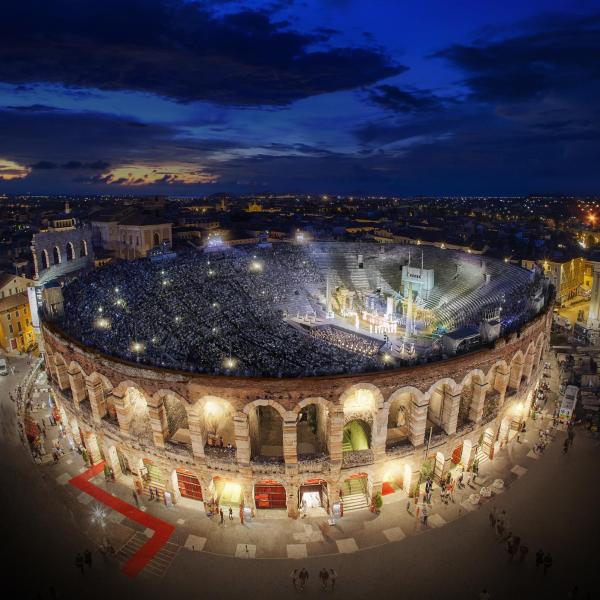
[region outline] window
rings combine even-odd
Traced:
[[[87,243],[86,240],[81,240],[80,245],[80,257],[84,257],[88,255]]]
[[[48,254],[46,250],[43,250],[41,255],[42,269],[44,269],[44,270],[49,268],[49,259]]]
[[[58,247],[59,246],[55,246],[53,250],[53,254],[54,264],[57,265],[61,263],[61,258],[60,251]]]
[[[67,261],[71,261],[74,260],[75,256],[73,244],[70,242],[68,242],[66,248],[66,255]]]
[[[18,318],[20,317],[20,313],[17,309],[16,313],[16,317]]]
[[[12,324],[9,324],[9,331],[12,335],[14,331],[13,332],[13,328]]]
[[[11,318],[11,314],[9,311],[7,314],[7,319],[10,320]]]
[[[22,333],[22,326],[21,322],[17,322],[17,326],[19,334],[21,331]]]

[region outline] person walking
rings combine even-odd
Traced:
[[[550,553],[548,553],[544,556],[543,563],[543,571],[544,575],[545,575],[552,565],[553,561],[552,557]]]
[[[81,574],[83,574],[84,570],[84,562],[83,557],[81,553],[77,553],[75,559],[75,564],[78,569],[79,569]]]
[[[301,584],[300,586],[300,590],[304,590],[305,587],[307,583],[309,576],[309,574],[305,567],[300,572],[300,576],[299,576]]]
[[[228,512],[229,520],[233,520],[233,511],[231,506],[229,506]]]
[[[86,566],[91,568],[92,564],[92,554],[90,550],[86,549],[84,552],[84,561]]]
[[[565,454],[568,452],[569,446],[569,439],[567,438],[565,438],[563,445],[563,454]]]
[[[297,592],[297,584],[299,575],[299,571],[296,567],[290,574],[290,578],[292,582],[293,587]]]
[[[536,568],[537,569],[543,564],[544,560],[544,553],[542,549],[539,549],[536,553],[536,558],[535,562]]]
[[[321,581],[321,589],[324,591],[328,590],[327,589],[327,584],[329,575],[327,570],[324,568],[322,568],[319,573],[319,577]]]
[[[337,572],[332,568],[330,568],[329,573],[329,579],[331,583],[331,591],[333,592],[335,589],[335,585],[337,577]]]
[[[222,509],[223,508],[219,509],[220,519],[220,524],[223,524],[224,522],[224,514]]]
[[[529,549],[525,544],[521,544],[519,548],[519,562],[523,563],[525,560],[528,553]]]

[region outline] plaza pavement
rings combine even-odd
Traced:
[[[578,581],[582,587],[595,573],[585,558],[598,558],[598,549],[591,545],[593,527],[600,523],[592,502],[597,470],[597,442],[578,434],[572,452],[563,457],[560,443],[555,443],[539,458],[531,458],[530,445],[537,437],[531,424],[522,444],[514,443],[481,467],[480,483],[489,483],[497,477],[503,478],[508,488],[492,500],[499,508],[506,508],[513,528],[531,548],[526,565],[508,565],[503,545],[497,543],[487,520],[489,505],[473,510],[457,495],[456,504],[442,505],[436,492],[427,529],[406,513],[406,502],[386,502],[379,517],[365,510],[345,516],[325,540],[318,526],[321,520],[257,519],[243,527],[236,521],[220,525],[187,503],[169,508],[145,501],[145,509],[176,527],[168,543],[137,579],[128,579],[120,574],[117,560],[100,565],[97,551],[94,568],[82,576],[74,570],[74,553],[108,538],[124,562],[149,535],[143,527],[107,509],[103,525],[92,519],[96,502],[67,482],[86,468],[76,452],[62,458],[58,465],[34,465],[16,435],[13,409],[1,387],[3,451],[0,457],[2,488],[12,493],[3,495],[2,516],[6,515],[8,547],[15,548],[10,574],[22,572],[25,565],[46,576],[22,579],[25,589],[44,589],[52,583],[64,593],[85,593],[87,598],[112,596],[157,597],[177,590],[177,597],[279,597],[293,593],[288,576],[293,567],[307,566],[312,576],[304,596],[319,595],[316,573],[323,566],[335,568],[340,573],[335,594],[358,598],[401,593],[401,598],[472,597],[485,585],[494,593],[492,597],[520,597],[541,587],[545,597],[564,597],[570,581]],[[556,556],[553,571],[544,579],[533,569],[533,555],[540,544]],[[131,488],[117,483],[106,483],[102,475],[92,482],[131,503]],[[37,401],[46,393],[39,389]]]

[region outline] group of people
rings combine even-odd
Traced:
[[[329,569],[323,568],[319,571],[318,576],[321,582],[321,591],[334,591],[337,578],[337,572],[332,568]],[[309,574],[306,568],[297,569],[296,568],[291,572],[290,577],[293,586],[296,591],[303,591],[308,583]]]
[[[153,365],[211,373],[227,373],[249,376],[294,376],[359,372],[381,367],[381,361],[363,352],[366,341],[354,341],[355,348],[339,346],[307,334],[285,321],[284,313],[303,302],[313,303],[315,311],[323,311],[314,292],[324,285],[323,276],[307,250],[299,246],[280,244],[270,248],[240,247],[208,253],[189,250],[168,261],[157,263],[146,260],[122,262],[80,276],[64,288],[64,312],[62,327],[77,339],[106,353]]]
[[[309,333],[314,337],[325,341],[337,347],[370,357],[376,356],[380,352],[381,343],[375,340],[367,338],[329,326],[312,328]]]

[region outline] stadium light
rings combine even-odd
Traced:
[[[250,270],[254,272],[258,272],[262,271],[263,267],[262,263],[254,259],[250,265]]]
[[[234,369],[237,363],[237,362],[234,358],[230,356],[225,359],[223,365],[224,363],[225,368],[230,369]]]
[[[138,353],[143,352],[144,348],[144,346],[142,343],[138,342],[133,342],[131,345],[131,350],[134,352]]]
[[[95,322],[95,327],[99,329],[109,329],[110,327],[110,321],[106,318],[100,317],[102,318],[98,318]]]

